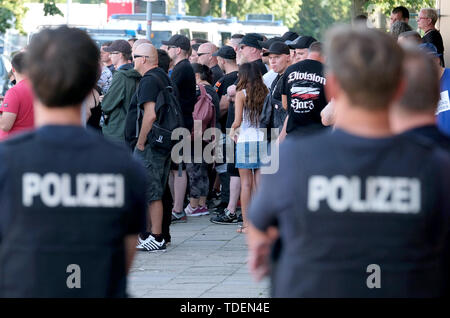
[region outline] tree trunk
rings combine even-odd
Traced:
[[[352,8],[351,12],[352,14],[352,18],[353,20],[356,16],[361,15],[363,14],[367,16],[367,14],[364,8],[364,5],[370,0],[352,0]]]
[[[201,10],[201,16],[206,16],[208,14],[209,16],[210,8],[210,0],[200,0]]]

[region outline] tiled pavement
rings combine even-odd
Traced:
[[[190,217],[187,223],[178,223],[171,226],[172,242],[165,252],[151,253],[138,251],[128,278],[128,291],[131,297],[162,298],[264,298],[269,297],[269,283],[267,279],[258,283],[254,282],[248,271],[246,262],[247,250],[244,234],[236,233],[237,225],[219,225],[209,222],[210,216],[203,216],[199,217]]]

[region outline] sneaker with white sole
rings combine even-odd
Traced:
[[[238,218],[236,213],[232,213],[227,209],[225,209],[223,214],[221,214],[211,218],[210,220],[212,223],[219,224],[235,224],[238,222]]]
[[[186,223],[187,221],[187,217],[185,212],[184,211],[177,213],[179,212],[172,211],[171,223],[173,224],[176,223]]]
[[[139,245],[137,247],[139,250],[152,252],[165,251],[166,249],[166,244],[164,239],[160,242],[159,242],[151,235],[149,235],[149,237]]]
[[[195,209],[191,207],[190,203],[189,203],[184,210],[185,214],[189,216],[191,216],[193,211],[195,210]]]
[[[193,217],[198,216],[209,215],[209,211],[208,211],[207,207],[198,206],[197,208],[193,209],[193,210],[190,215],[191,216]]]

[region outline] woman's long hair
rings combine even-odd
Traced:
[[[200,78],[202,81],[206,81],[212,85],[213,85],[212,80],[213,82],[213,77],[212,72],[208,66],[197,63],[193,63],[191,64],[194,71],[194,73],[198,73],[200,76]]]
[[[250,121],[253,126],[257,126],[259,122],[259,118],[263,107],[264,100],[268,93],[268,90],[266,86],[263,81],[261,73],[258,67],[255,63],[245,63],[240,65],[238,73],[239,75],[239,81],[235,90],[239,91],[245,89],[246,91],[246,96],[243,110],[248,114]]]

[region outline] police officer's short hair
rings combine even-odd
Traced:
[[[403,95],[397,104],[403,109],[410,112],[429,112],[434,114],[436,110],[440,97],[440,84],[438,68],[436,64],[431,57],[419,49],[414,47],[404,49],[405,57],[403,65],[406,82],[406,86]]]
[[[30,43],[27,53],[27,64],[28,74],[32,84],[36,97],[45,105],[49,107],[63,107],[81,104],[88,94],[95,86],[100,74],[100,67],[99,63],[100,53],[96,45],[86,32],[76,28],[70,28],[65,25],[55,29],[44,29],[33,37]]]
[[[371,110],[388,108],[397,90],[402,78],[402,69],[403,52],[392,36],[378,30],[367,28],[352,28],[348,26],[339,26],[329,30],[325,44],[325,54],[327,58],[327,72],[331,72],[337,80],[340,86],[349,98],[351,103]]]

